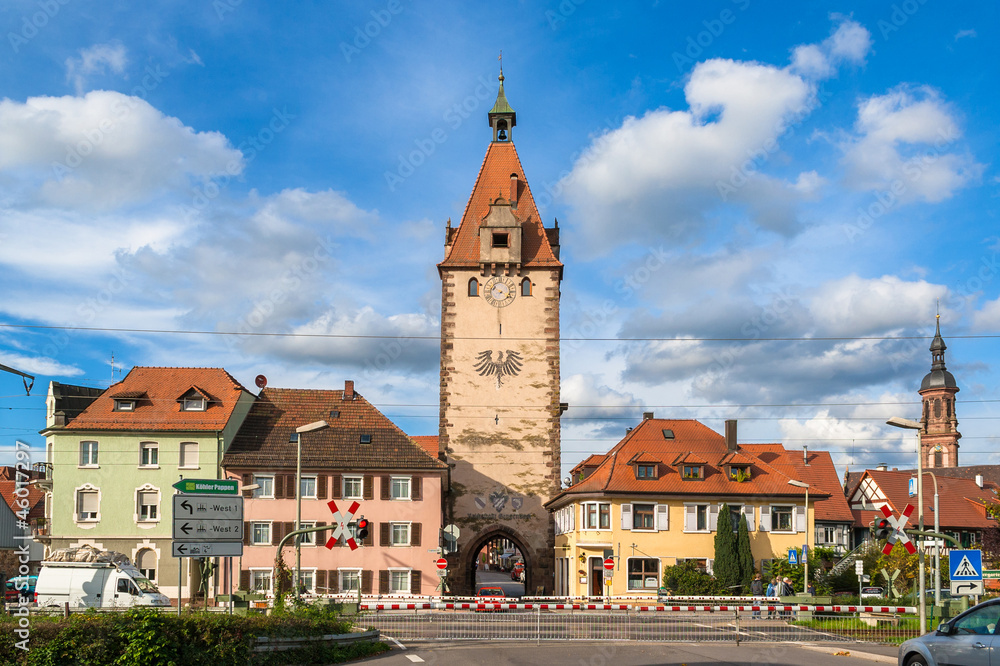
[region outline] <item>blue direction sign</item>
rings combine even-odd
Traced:
[[[952,550],[949,554],[950,579],[955,580],[970,581],[983,579],[982,555],[981,550]]]

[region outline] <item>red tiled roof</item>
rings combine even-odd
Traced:
[[[18,487],[16,481],[0,479],[0,497],[15,514],[22,510],[19,501],[23,498],[14,494]],[[44,493],[34,485],[28,485],[27,490],[28,510],[29,508],[28,519],[44,517]]]
[[[439,447],[438,443],[439,437],[438,435],[433,435],[429,436],[412,436],[410,437],[430,455],[435,458],[437,458],[439,453]]]
[[[939,523],[942,529],[980,529],[996,525],[996,521],[987,518],[983,504],[996,502],[998,496],[990,489],[981,488],[971,479],[937,476],[940,514]],[[909,497],[909,480],[912,475],[909,471],[893,471],[867,470],[863,476],[870,476],[888,500],[889,506],[898,517],[907,504],[917,505],[917,497]],[[924,518],[925,526],[934,524],[933,498],[934,494],[934,484],[930,477],[924,477]],[[867,526],[874,517],[882,518],[882,512],[854,509],[855,525],[859,527]],[[908,524],[912,526],[916,525],[917,513],[915,509]],[[848,501],[860,485],[860,480],[848,497]]]
[[[510,174],[517,174],[520,183],[515,214],[522,227],[521,255],[523,267],[562,267],[551,247],[513,142],[492,142],[489,146],[454,240],[446,257],[438,266],[478,266],[480,257],[480,242],[479,229],[482,219],[489,213],[490,203],[499,196],[507,197],[510,190]]]
[[[652,463],[653,464],[663,462],[658,456],[645,451],[642,451],[635,454],[628,462],[628,464],[644,463],[648,464]]]
[[[264,388],[261,392],[223,458],[223,466],[228,469],[295,469],[297,446],[289,437],[300,426],[325,420],[329,427],[305,433],[301,437],[303,468],[312,470],[331,469],[413,469],[442,470],[448,467],[406,434],[355,390],[352,399],[344,400],[344,391]],[[370,443],[361,444],[361,435],[370,435]]]
[[[726,465],[738,465],[736,466],[751,464],[754,462],[754,458],[738,450],[733,452],[728,452],[718,463],[719,466]]]
[[[794,451],[788,451],[787,456],[797,472],[799,480],[811,484],[810,493],[818,489],[830,495],[826,498],[815,501],[815,520],[834,522],[853,522],[853,516],[847,498],[844,494],[831,456],[828,451],[808,451],[808,466],[803,459],[803,456]]]
[[[211,368],[135,367],[118,383],[111,386],[63,428],[70,430],[141,430],[145,431],[222,430],[229,421],[237,402],[246,389],[223,368]],[[181,411],[177,398],[198,385],[215,397],[204,411]],[[114,411],[114,400],[124,396],[137,399],[134,411]]]
[[[752,456],[750,481],[738,482],[729,478],[726,470],[706,463],[704,479],[683,480],[675,467],[664,467],[662,475],[654,479],[636,479],[633,468],[626,463],[634,456],[643,452],[669,461],[682,456],[720,460],[729,452],[723,436],[695,420],[645,419],[605,455],[604,460],[591,475],[566,489],[546,504],[550,509],[571,495],[604,493],[619,494],[719,495],[803,497],[805,489],[788,484],[789,479],[796,479],[794,468],[785,458],[781,445],[756,445],[761,454]],[[665,439],[661,432],[666,428],[674,431],[674,439]],[[816,492],[817,499],[825,496],[825,492]]]
[[[571,473],[575,473],[589,467],[598,467],[605,459],[607,454],[590,454],[587,458],[580,462],[572,468]]]

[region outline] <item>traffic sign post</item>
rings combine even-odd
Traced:
[[[956,595],[978,595],[984,593],[982,558],[982,550],[954,550],[949,553],[949,564],[951,584],[951,594]]]
[[[613,557],[607,557],[603,562],[604,569],[609,572],[613,572],[615,568],[615,562]]]
[[[904,530],[910,516],[915,508],[911,505],[907,504],[899,519],[895,518],[891,510],[886,503],[879,508],[881,512],[892,529],[887,536],[887,543],[882,549],[884,554],[889,555],[897,541],[903,544],[908,553],[912,554],[916,553],[916,548],[909,538]]]
[[[182,492],[173,496],[172,505],[172,556],[177,557],[238,557],[243,555],[243,533],[244,499],[240,496],[234,496],[227,491],[231,484],[235,490],[235,481],[225,480],[182,480],[173,486]],[[189,494],[184,488],[210,489],[208,494]]]

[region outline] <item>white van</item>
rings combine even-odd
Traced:
[[[113,564],[109,562],[66,562],[44,561],[38,576],[35,590],[38,607],[63,607],[67,602],[70,608],[99,608],[145,606],[170,606],[170,600],[158,590],[155,585],[129,564]]]

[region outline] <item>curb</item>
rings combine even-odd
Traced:
[[[821,646],[814,646],[799,644],[802,648],[834,655],[839,652],[844,652],[849,654],[841,655],[863,659],[877,663],[894,664],[898,664],[898,657],[855,650],[848,646],[841,647]]]

